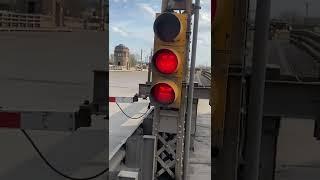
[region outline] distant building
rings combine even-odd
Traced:
[[[126,69],[130,69],[131,67],[131,66],[129,62],[129,48],[123,45],[124,44],[119,44],[119,45],[115,47],[114,54],[114,65],[119,66],[125,67]]]

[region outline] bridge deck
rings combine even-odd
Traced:
[[[272,64],[276,64],[280,66],[281,70],[281,74],[288,75],[297,76],[297,78],[317,78],[319,74],[319,70],[317,66],[317,61],[311,56],[304,51],[292,44],[287,40],[275,40],[269,42],[269,50],[270,48],[268,63]]]

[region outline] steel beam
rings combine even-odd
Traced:
[[[245,53],[248,0],[233,0],[231,1],[222,1],[218,2],[218,13],[219,11],[219,5],[224,6],[224,19],[220,19],[222,28],[217,26],[216,29],[214,40],[216,40],[215,53],[212,71],[213,78],[212,87],[212,102],[214,110],[212,113],[212,125],[214,137],[212,139],[212,145],[214,149],[212,149],[213,156],[216,156],[217,164],[216,170],[212,179],[234,180],[238,178],[240,143],[241,121],[242,116],[241,112],[243,103],[243,98],[244,79],[245,75],[244,71],[245,63]],[[230,74],[235,73],[231,70],[234,66],[238,69],[238,77]],[[219,25],[216,21],[215,26]],[[217,19],[218,22],[219,15]]]
[[[320,82],[312,83],[295,82],[283,81],[267,81],[265,87],[264,110],[264,115],[267,116],[295,117],[298,118],[315,118],[319,114],[320,98]]]
[[[228,84],[226,111],[224,126],[223,136],[224,138],[223,142],[223,146],[221,150],[218,155],[217,162],[217,167],[216,169],[217,173],[217,177],[221,178],[225,180],[234,180],[238,175],[239,156],[240,136],[240,126],[241,104],[241,93],[240,88],[242,83],[240,77],[236,78],[237,77],[229,77]]]
[[[317,115],[317,111],[316,107],[320,105],[320,82],[303,82],[287,81],[271,80],[267,80],[265,86],[264,111],[264,116],[271,116],[294,117],[309,118],[313,118]],[[195,87],[194,96],[200,99],[205,98],[210,96],[210,89],[201,87]],[[139,84],[139,91],[140,95],[144,94],[150,86],[143,84]]]
[[[124,149],[122,148],[118,150],[112,158],[112,159],[109,160],[109,170],[110,172],[115,171],[117,171],[119,167],[121,164],[121,163],[125,157],[125,153],[126,154]]]
[[[139,135],[134,135],[128,138],[125,145],[126,153],[126,158],[125,165],[129,168],[137,168],[139,169],[141,167],[143,159],[144,159],[143,152],[143,139],[142,135],[137,134]]]
[[[154,155],[156,150],[156,137],[154,136],[148,135],[144,135],[143,138],[144,143],[143,144],[143,156],[144,154],[142,161],[142,180],[152,180],[154,179],[154,175],[155,161]]]
[[[118,180],[138,180],[139,178],[139,174],[138,172],[130,171],[120,171],[118,175]]]
[[[193,98],[196,99],[209,99],[210,97],[210,93],[211,87],[194,87],[194,93]],[[141,98],[145,98],[149,96],[149,94],[151,86],[150,84],[139,84],[139,95],[137,95]]]

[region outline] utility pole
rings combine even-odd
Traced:
[[[147,66],[148,70],[148,77],[147,84],[150,84],[151,82],[151,63],[153,52],[152,48],[150,52],[150,57],[149,57]]]
[[[140,62],[140,66],[142,69],[143,58],[142,54],[143,55],[142,51],[143,51],[141,48],[141,53]]]

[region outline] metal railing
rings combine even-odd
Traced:
[[[122,66],[109,66],[109,70],[116,70],[120,71],[124,69],[126,69]]]
[[[100,17],[91,17],[91,18],[87,20],[82,18],[68,17],[64,17],[64,25],[69,28],[75,30],[83,29],[90,30],[96,30],[100,29]]]
[[[306,51],[313,57],[319,61],[320,61],[320,34],[318,33],[307,30],[294,30],[290,32],[290,42],[305,50]]]
[[[37,14],[30,14],[16,13],[4,11],[0,11],[0,29],[3,30],[28,30],[44,28],[49,28],[53,27],[52,20],[53,19],[49,16]]]
[[[0,31],[62,31],[85,30],[101,30],[101,21],[100,17],[92,17],[89,19],[78,18],[72,17],[63,17],[63,26],[56,26],[54,17],[49,15],[36,14],[18,13],[6,11],[0,11]],[[106,23],[104,23],[104,27],[106,30]]]
[[[211,74],[210,70],[202,70],[201,73],[201,75],[209,80],[211,80]]]

